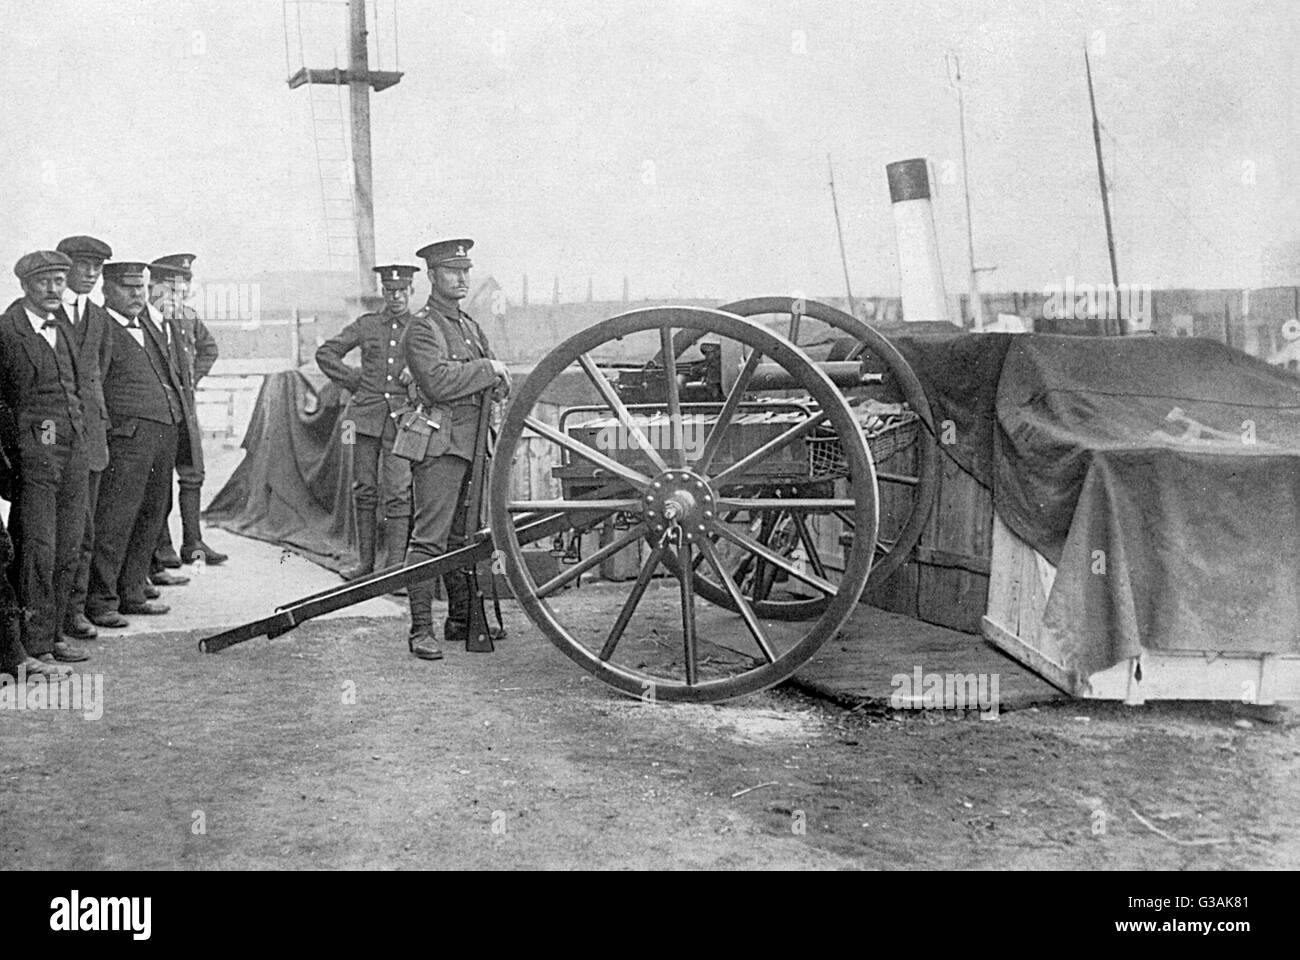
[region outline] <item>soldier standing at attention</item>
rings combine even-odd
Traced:
[[[439,423],[423,460],[412,465],[413,525],[406,560],[407,566],[446,553],[476,448],[479,413],[485,390],[500,400],[510,392],[510,375],[505,365],[494,358],[482,329],[458,306],[468,292],[471,240],[463,239],[433,242],[415,254],[426,262],[432,291],[427,305],[411,318],[405,344],[405,359],[422,405]],[[442,659],[432,620],[432,583],[427,581],[409,586],[411,625],[408,643],[411,652],[422,659]],[[468,580],[459,572],[443,577],[448,595],[448,619],[444,631],[449,642],[464,638],[470,602]]]
[[[71,236],[60,241],[55,249],[72,260],[64,298],[64,309],[72,325],[74,346],[80,381],[89,474],[86,523],[78,566],[61,633],[79,639],[94,639],[99,631],[84,615],[94,540],[94,518],[102,473],[108,464],[107,427],[108,418],[100,373],[111,364],[113,342],[109,327],[112,322],[103,307],[88,298],[113,252],[107,243],[90,236]]]
[[[334,383],[350,392],[351,398],[339,421],[345,448],[351,447],[354,507],[360,560],[358,565],[342,572],[343,579],[354,580],[403,562],[411,516],[410,466],[407,460],[391,455],[398,414],[406,402],[407,388],[402,373],[406,366],[402,345],[410,318],[409,303],[416,266],[387,265],[374,268],[383,286],[384,311],[364,314],[318,348],[315,358],[322,372]],[[345,364],[344,357],[358,347],[361,353],[361,367]],[[376,565],[377,542],[380,559]]]
[[[175,460],[182,526],[182,542],[179,557],[174,549],[168,524],[165,519],[151,566],[151,581],[158,586],[184,584],[188,578],[166,573],[165,567],[174,568],[200,560],[209,565],[221,564],[229,558],[203,542],[201,532],[201,489],[204,478],[202,439],[197,417],[195,394],[199,383],[211,369],[218,357],[217,342],[193,308],[186,304],[192,279],[193,254],[184,253],[160,257],[149,265],[151,307],[156,315],[154,319],[168,341],[172,361],[181,379],[180,399],[184,410],[184,419],[180,426]],[[166,512],[169,516],[172,508],[172,485],[168,481]]]

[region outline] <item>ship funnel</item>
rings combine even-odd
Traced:
[[[931,200],[927,163],[924,157],[889,163],[886,168],[897,239],[900,289],[904,322],[938,321],[951,322],[943,280]]]

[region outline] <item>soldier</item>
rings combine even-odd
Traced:
[[[65,620],[76,574],[85,524],[88,480],[87,449],[74,335],[63,309],[63,296],[72,261],[58,251],[37,251],[21,257],[14,268],[25,295],[0,315],[0,393],[7,449],[16,452],[18,480],[14,514],[18,554],[18,598],[24,612],[20,641],[28,654],[43,661],[79,662],[89,656],[62,639],[58,630]]]
[[[445,553],[458,514],[476,445],[480,405],[486,390],[501,400],[510,390],[510,376],[504,364],[494,358],[483,331],[458,305],[468,293],[471,239],[458,239],[429,244],[415,254],[426,262],[432,289],[428,304],[412,317],[405,344],[405,359],[421,401],[440,423],[423,460],[411,467],[414,517],[406,561],[407,566]],[[419,658],[434,660],[442,658],[432,623],[432,584],[425,582],[409,587],[411,618],[409,650]],[[464,639],[471,600],[466,576],[460,572],[443,577],[448,596],[448,618],[443,631],[448,642]]]
[[[413,278],[419,267],[403,265],[388,265],[374,268],[381,281],[384,298],[383,312],[363,315],[318,348],[315,357],[322,372],[352,396],[340,420],[345,446],[351,444],[354,504],[360,563],[342,573],[343,579],[354,580],[371,574],[376,566],[377,539],[382,541],[380,568],[402,564],[406,547],[411,511],[409,462],[391,454],[398,413],[406,401],[405,362],[401,346],[410,316],[408,310]],[[361,367],[346,365],[342,358],[358,347],[361,352]],[[382,533],[378,533],[377,512],[382,507]]]
[[[113,255],[107,243],[90,236],[71,236],[60,241],[56,249],[72,260],[64,298],[65,311],[72,325],[74,348],[82,387],[83,415],[89,475],[87,502],[87,517],[78,566],[67,613],[62,624],[62,634],[79,639],[94,639],[98,630],[84,614],[94,539],[94,517],[102,473],[109,461],[106,436],[107,414],[100,373],[111,363],[110,319],[103,307],[88,298],[102,274],[104,262]]]
[[[181,379],[181,401],[184,411],[175,459],[182,525],[182,543],[179,557],[174,549],[168,524],[164,521],[151,570],[151,580],[158,585],[176,585],[186,582],[188,578],[167,573],[164,568],[173,568],[202,559],[205,564],[217,566],[229,558],[205,544],[201,535],[201,488],[204,479],[202,437],[197,418],[195,394],[199,383],[210,371],[218,356],[217,343],[195,311],[185,303],[189,295],[194,255],[186,253],[160,257],[150,264],[150,298],[155,320],[167,335],[172,359]],[[169,516],[173,505],[171,483],[169,479],[166,511]]]
[[[112,320],[112,360],[101,376],[110,423],[108,435],[109,465],[102,478],[95,518],[96,535],[87,602],[87,615],[98,627],[128,626],[125,614],[157,615],[169,612],[168,605],[151,603],[144,594],[150,561],[166,517],[167,495],[174,467],[179,429],[184,420],[181,378],[169,357],[169,347],[164,334],[147,312],[146,264],[139,262],[111,262],[104,267],[105,306]]]

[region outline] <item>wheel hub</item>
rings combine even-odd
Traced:
[[[715,514],[715,494],[704,478],[688,470],[669,470],[659,475],[642,496],[642,506],[645,522],[653,534],[660,538],[678,533],[688,541],[692,541],[704,535]]]

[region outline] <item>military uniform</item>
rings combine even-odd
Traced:
[[[203,543],[201,529],[201,490],[204,479],[202,436],[197,416],[196,393],[198,383],[208,374],[218,357],[218,347],[215,339],[192,308],[164,295],[151,304],[153,318],[160,327],[165,322],[171,360],[180,379],[183,420],[180,426],[175,461],[182,525],[182,546],[178,557],[173,547],[169,526],[164,522],[155,553],[155,566],[179,566],[179,561],[190,562],[201,558],[207,564],[220,564],[229,558]],[[151,284],[166,283],[174,277],[189,281],[192,277],[193,254],[176,254],[159,258],[150,264]],[[172,485],[168,480],[166,511],[169,516],[173,505]]]
[[[351,443],[354,506],[361,564],[343,574],[351,580],[374,571],[378,541],[381,568],[402,564],[411,515],[411,472],[409,462],[391,454],[398,415],[405,403],[408,391],[401,372],[407,367],[402,347],[411,315],[406,309],[396,314],[386,307],[382,312],[364,314],[318,348],[315,357],[320,370],[335,383],[350,392],[350,400],[339,421],[345,443]],[[400,283],[407,287],[417,268],[392,265],[375,268],[385,283]],[[344,363],[344,356],[359,348],[361,356],[360,368]],[[381,538],[377,519],[383,519]]]
[[[412,316],[405,342],[405,358],[420,399],[440,424],[422,461],[412,466],[413,523],[406,561],[408,566],[445,553],[450,541],[459,541],[468,532],[456,525],[475,450],[482,395],[500,383],[486,336],[475,321],[459,309],[458,302],[439,298],[435,292],[423,308]],[[426,582],[410,586],[412,650],[421,638],[432,638],[432,583]],[[417,255],[431,264],[468,267],[469,241],[448,241],[423,248]],[[452,624],[468,612],[468,586],[462,574],[444,576],[449,602],[448,639],[454,639]]]

